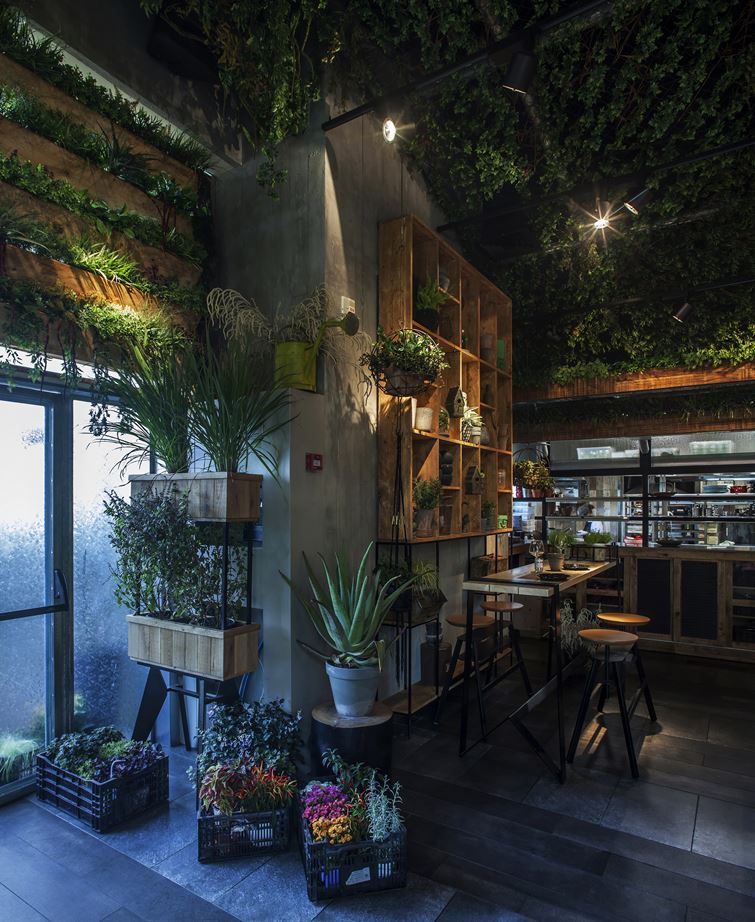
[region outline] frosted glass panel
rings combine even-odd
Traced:
[[[146,674],[144,669],[127,658],[126,610],[119,607],[114,598],[112,572],[115,556],[109,540],[109,523],[103,512],[103,500],[106,491],[114,490],[121,495],[128,496],[127,473],[121,475],[118,466],[120,455],[117,448],[93,439],[88,433],[89,405],[81,401],[74,401],[74,659],[75,723],[79,726],[94,724],[113,724],[129,734],[132,729]],[[133,466],[127,472],[135,474],[148,470]]]
[[[42,406],[0,400],[0,430],[3,440],[3,461],[0,482],[0,612],[43,606],[46,602],[45,497],[45,412]],[[0,787],[32,773],[34,750],[45,743],[46,660],[45,615],[0,623],[0,680],[2,684],[2,708],[0,712]]]

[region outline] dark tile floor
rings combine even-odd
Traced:
[[[263,859],[207,865],[197,863],[194,796],[184,775],[190,760],[180,748],[171,753],[171,806],[101,837],[30,798],[0,809],[0,919],[61,922],[242,919],[275,922],[321,920],[490,920],[635,920],[659,922],[707,922],[755,919],[755,669],[728,664],[655,656],[646,658],[660,721],[651,725],[641,705],[633,722],[642,778],[634,782],[628,774],[621,730],[612,702],[586,725],[576,761],[564,786],[559,785],[509,724],[499,728],[461,760],[457,754],[458,701],[451,700],[437,731],[425,715],[416,721],[412,739],[398,732],[394,752],[395,772],[404,784],[410,847],[410,881],[407,889],[317,904],[308,901],[298,852]],[[487,705],[492,722],[523,696],[515,676],[491,693]],[[526,719],[529,727],[554,751],[556,742],[552,705],[548,701]],[[567,727],[572,724],[581,689],[578,677],[567,684]],[[537,674],[537,648],[526,652]]]

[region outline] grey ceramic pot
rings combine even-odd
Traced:
[[[335,707],[338,714],[344,717],[363,717],[369,715],[372,711],[378,687],[380,672],[378,667],[365,667],[347,668],[328,662],[326,666],[326,671],[330,681]]]

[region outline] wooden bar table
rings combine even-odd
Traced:
[[[488,729],[488,734],[508,721],[512,723],[539,757],[563,784],[565,777],[566,764],[565,753],[563,702],[563,679],[577,664],[578,658],[572,659],[565,669],[562,662],[558,613],[562,594],[576,589],[578,597],[584,592],[587,581],[615,566],[615,561],[592,563],[579,561],[586,569],[561,572],[568,577],[561,581],[550,581],[538,578],[531,564],[464,581],[461,588],[466,594],[466,627],[465,646],[467,650],[472,650],[474,596],[484,594],[504,594],[512,596],[532,596],[541,598],[548,603],[549,625],[549,640],[555,651],[555,673],[524,702]],[[554,692],[556,697],[559,749],[558,764],[554,761],[521,719]],[[459,750],[461,756],[485,738],[485,735],[468,743],[468,718],[471,675],[470,657],[466,656],[464,662]]]

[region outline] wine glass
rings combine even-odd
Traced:
[[[533,539],[528,546],[529,553],[535,560],[535,572],[539,573],[542,569],[542,558],[545,553],[545,549],[544,542],[540,539]]]

